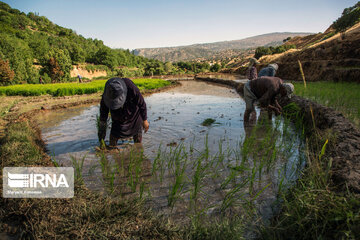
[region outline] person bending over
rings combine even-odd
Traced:
[[[259,102],[261,108],[267,108],[269,114],[269,118],[271,118],[271,114],[273,110],[277,114],[281,114],[282,109],[275,97],[279,94],[283,97],[287,96],[290,99],[295,87],[290,83],[283,83],[283,80],[277,77],[261,77],[247,82],[244,86],[244,97],[246,104],[246,109],[244,115],[244,124],[249,122],[250,115],[255,113],[255,109],[254,106],[255,102]]]
[[[144,99],[136,85],[128,78],[111,78],[106,82],[104,92],[100,104],[100,124],[98,133],[99,141],[104,140],[106,135],[107,121],[109,112],[111,113],[112,125],[110,135],[110,147],[113,147],[117,145],[118,140],[122,138],[133,137],[135,143],[141,143],[142,139],[142,131],[147,132],[149,128],[149,124],[147,120],[147,107]]]
[[[273,77],[275,76],[276,72],[278,69],[278,65],[275,63],[271,64],[270,64],[266,67],[261,69],[258,74],[258,77],[262,77],[266,76]]]

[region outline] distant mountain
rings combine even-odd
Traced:
[[[188,45],[188,46],[167,47],[161,48],[143,48],[134,50],[134,54],[137,55],[155,59],[162,61],[167,61],[174,62],[179,61],[202,60],[210,60],[228,58],[241,54],[251,49],[253,49],[259,46],[277,46],[282,44],[284,39],[289,37],[304,36],[312,33],[301,33],[283,32],[281,33],[277,32],[275,33],[270,33],[247,38],[239,40],[226,41],[210,43]]]

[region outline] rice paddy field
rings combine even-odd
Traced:
[[[266,112],[258,110],[259,120],[257,125],[244,128],[240,113],[244,111],[245,103],[233,89],[194,81],[185,81],[181,86],[145,97],[147,104],[151,128],[143,137],[143,144],[137,147],[131,139],[122,141],[118,149],[110,151],[93,151],[99,145],[96,134],[96,115],[99,111],[98,105],[70,110],[68,116],[62,113],[44,114],[43,119],[39,121],[43,137],[55,163],[59,165],[74,167],[77,179],[90,189],[108,195],[125,199],[139,198],[156,213],[162,215],[177,226],[194,224],[199,227],[226,221],[231,218],[243,219],[238,223],[244,236],[256,236],[258,226],[269,220],[279,209],[278,195],[294,184],[305,163],[303,152],[304,142],[291,123],[280,118],[275,118],[271,121],[267,120]]]
[[[360,128],[360,84],[356,83],[342,82],[331,82],[307,82],[307,87],[305,87],[303,83],[299,82],[293,82],[295,89],[295,94],[302,97],[307,98],[314,101],[324,105],[335,109],[343,114],[347,118],[354,122],[357,127]]]
[[[310,137],[303,134],[304,127],[299,119],[295,122],[287,119],[287,115],[274,117],[269,121],[265,113],[257,109],[258,122],[254,125],[245,127],[242,123],[244,104],[233,89],[216,87],[209,96],[210,85],[189,85],[184,91],[156,93],[146,98],[149,110],[150,131],[144,137],[142,146],[138,146],[128,139],[121,141],[121,146],[114,150],[100,149],[96,133],[98,102],[78,108],[64,108],[54,111],[43,111],[36,117],[43,117],[42,122],[33,118],[29,121],[10,122],[6,128],[0,149],[0,158],[2,166],[73,166],[75,174],[75,197],[71,199],[28,199],[10,200],[2,198],[0,204],[6,208],[0,208],[0,232],[15,233],[8,235],[31,239],[51,239],[55,238],[72,239],[298,239],[356,239],[360,234],[360,200],[351,191],[337,192],[332,184],[332,159],[327,154],[337,143],[336,137],[330,132],[319,132],[315,130]],[[5,119],[16,119],[16,106],[26,106],[28,100],[34,101],[37,110],[42,107],[35,102],[43,98],[47,101],[63,101],[88,95],[98,99],[106,80],[97,80],[90,83],[79,83],[11,86],[0,88],[1,98],[8,101],[10,105],[1,109],[1,117]],[[296,94],[337,109],[354,122],[359,120],[359,87],[350,83],[308,83],[306,90],[302,83],[294,83]],[[134,83],[142,90],[152,89],[171,84],[159,79],[134,79]],[[296,103],[283,107],[294,115],[300,116]],[[41,140],[45,141],[47,152],[41,147]],[[75,94],[83,96],[64,97]],[[43,136],[35,129],[42,130]]]
[[[0,86],[0,95],[13,96],[38,96],[47,94],[53,96],[66,96],[88,94],[97,93],[95,92],[103,91],[105,84],[107,80],[96,80],[86,83],[65,83],[43,84],[27,84],[7,86]],[[153,89],[169,85],[171,83],[160,79],[134,79],[133,82],[137,85],[140,90]]]

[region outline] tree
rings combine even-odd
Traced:
[[[210,68],[210,71],[213,72],[217,72],[221,69],[221,65],[217,63],[213,64]]]
[[[14,71],[11,70],[9,64],[9,60],[5,61],[1,59],[0,60],[0,82],[2,85],[6,85],[10,84],[13,79],[15,74]]]
[[[70,71],[72,68],[71,59],[67,50],[64,50],[55,48],[55,49],[50,50],[48,54],[41,60],[41,63],[43,67],[44,72],[48,74],[54,82],[60,82],[67,81],[70,77]]]
[[[114,69],[118,64],[115,53],[109,48],[104,46],[97,51],[94,58],[95,64],[100,64],[108,66],[110,69]]]
[[[255,52],[255,56],[253,56],[257,59],[258,59],[262,56],[266,55],[270,55],[272,54],[272,50],[271,52],[270,48],[266,47],[259,47],[257,48],[256,48]]]
[[[51,56],[48,62],[48,72],[53,82],[60,82],[60,81],[63,77],[65,75],[64,71],[62,71],[60,66],[56,58]]]
[[[339,17],[335,22],[334,20],[333,27],[335,28],[336,32],[344,32],[355,24],[360,21],[360,1],[353,6],[354,7],[345,8],[343,12],[341,17]]]
[[[15,83],[22,83],[26,82],[30,83],[37,78],[38,74],[36,70],[33,66],[33,62],[34,58],[31,50],[28,45],[25,41],[14,36],[7,35],[0,32],[0,52],[3,59],[9,60],[10,68],[14,71],[15,75],[13,81]]]
[[[166,74],[171,74],[173,72],[173,68],[174,68],[172,63],[170,62],[166,62],[164,66],[164,71],[165,69]]]

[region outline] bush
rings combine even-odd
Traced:
[[[5,85],[6,85],[10,84],[14,77],[14,71],[11,70],[9,65],[9,61],[5,61],[1,59],[0,60],[0,84]]]
[[[140,77],[144,76],[145,71],[142,69],[133,69],[125,68],[121,68],[117,70],[116,71],[116,75],[120,77]]]
[[[341,17],[339,17],[335,22],[334,20],[333,27],[335,28],[336,32],[343,32],[354,25],[358,22],[360,21],[360,1],[353,6],[354,7],[345,8],[343,12]]]
[[[260,47],[256,48],[255,53],[255,58],[259,59],[261,57],[265,55],[270,55],[284,52],[290,49],[293,49],[297,47],[293,44],[291,45],[283,45],[275,47]]]
[[[50,51],[41,61],[44,68],[45,73],[49,75],[53,82],[62,82],[67,81],[70,77],[70,71],[72,68],[71,59],[67,50],[57,49],[56,48],[51,50]]]
[[[257,48],[256,48],[255,52],[255,56],[253,56],[257,59],[258,59],[263,56],[266,55],[271,55],[272,53],[272,52],[269,47],[259,47]]]
[[[213,64],[210,68],[210,71],[213,72],[217,72],[221,69],[221,65],[217,63]]]

